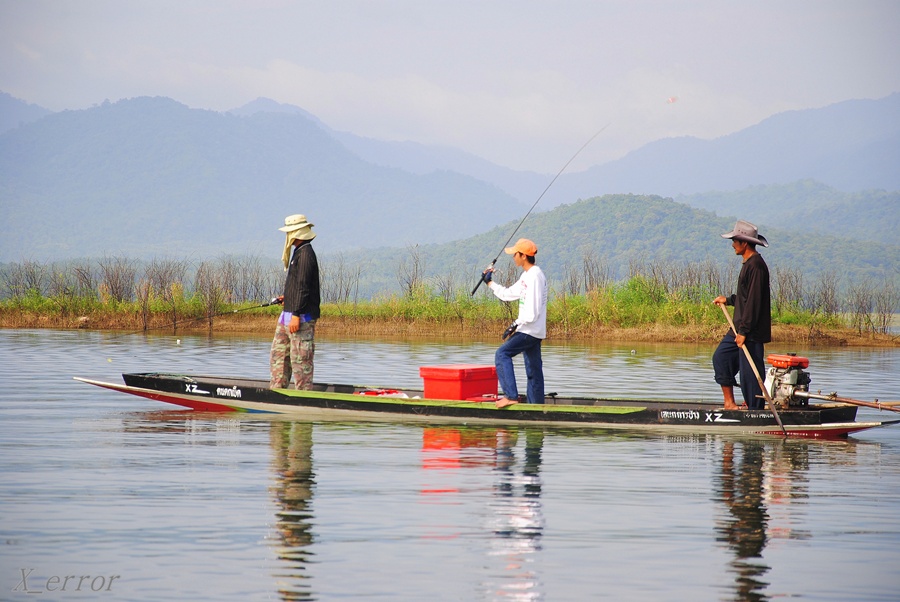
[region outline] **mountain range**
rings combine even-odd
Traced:
[[[282,239],[277,229],[286,214],[305,212],[323,235],[315,243],[324,252],[356,253],[397,255],[412,244],[453,256],[454,250],[472,247],[477,262],[505,239],[551,179],[550,175],[510,170],[456,149],[375,140],[335,131],[303,109],[262,98],[226,113],[189,108],[171,99],[142,97],[56,114],[0,94],[0,261],[42,260],[121,255],[142,258],[158,256],[201,258],[232,254],[280,255]],[[567,233],[577,231],[608,251],[610,219],[617,221],[616,262],[659,253],[680,256],[660,234],[664,218],[654,207],[658,202],[684,207],[679,228],[696,219],[703,238],[739,217],[802,241],[827,240],[860,256],[841,258],[868,271],[881,271],[878,252],[894,257],[900,213],[900,93],[878,100],[849,101],[820,109],[782,113],[749,128],[715,140],[672,138],[651,143],[616,161],[560,176],[519,234],[539,233],[559,257],[567,247],[584,247]],[[632,203],[632,210],[609,213],[603,204],[578,203],[603,197],[655,199]],[[542,231],[540,224],[550,222],[556,226]]]
[[[660,196],[622,194],[583,199],[533,216],[520,231],[538,244],[538,262],[558,289],[572,276],[583,275],[585,265],[593,265],[615,281],[626,278],[636,269],[656,267],[668,275],[688,265],[711,266],[720,273],[726,273],[730,264],[736,277],[739,261],[734,255],[729,241],[720,236],[734,227],[734,220]],[[900,274],[900,246],[894,241],[854,240],[814,231],[785,222],[759,228],[771,245],[758,248],[773,271],[773,279],[786,270],[801,275],[806,291],[812,290],[824,276],[830,275],[841,288],[864,282],[896,282]],[[402,264],[411,265],[415,257],[423,276],[435,282],[474,286],[482,269],[496,257],[498,274],[513,268],[511,259],[502,252],[502,246],[518,223],[514,220],[466,240],[401,249],[376,249],[361,253],[345,253],[340,258],[345,265],[363,267],[365,293],[397,289]]]
[[[0,222],[3,230],[0,260],[121,254],[139,257],[172,253],[184,256],[255,252],[268,254],[282,245],[278,230],[287,214],[305,213],[320,231],[335,233],[323,241],[323,248],[346,249],[407,244],[424,240],[443,242],[472,235],[522,212],[520,203],[494,186],[459,173],[442,171],[421,175],[371,164],[354,155],[313,121],[302,116],[268,112],[243,116],[191,109],[170,99],[143,97],[76,111],[56,113],[0,134]]]
[[[900,191],[900,92],[878,100],[850,100],[822,108],[783,112],[745,129],[710,141],[687,136],[654,141],[617,160],[576,173],[563,173],[541,200],[541,211],[559,204],[604,194],[631,193],[676,197],[713,191],[734,191],[756,186],[787,184],[802,180],[813,180],[845,192],[872,190]],[[231,113],[248,114],[259,111],[292,113],[312,119],[343,145],[368,162],[420,174],[441,170],[459,172],[492,184],[530,206],[552,179],[552,175],[509,169],[457,149],[411,142],[384,141],[333,130],[303,109],[260,98]]]

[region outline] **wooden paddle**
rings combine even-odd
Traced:
[[[786,430],[782,422],[775,406],[774,402],[769,394],[747,347],[742,344],[741,348],[744,352],[749,363],[757,379],[764,397],[767,403],[784,435],[787,436]],[[718,303],[722,310],[735,336],[738,335],[731,316],[723,303]]]

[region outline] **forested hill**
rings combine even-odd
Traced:
[[[776,225],[780,228],[814,234],[824,234],[862,241],[879,242],[890,245],[897,244],[900,227],[900,191],[873,190],[853,193],[843,192],[815,181],[805,180],[782,185],[754,186],[738,191],[717,191],[676,197],[677,201],[724,216],[739,217],[758,224]]]
[[[56,113],[0,134],[0,261],[38,260],[122,254],[134,257],[219,255],[225,253],[280,254],[283,235],[276,231],[287,214],[306,213],[319,231],[334,234],[321,240],[320,247],[349,249],[427,241],[442,242],[467,237],[523,212],[523,205],[496,188],[467,176],[446,172],[418,175],[362,161],[304,115],[263,112],[244,117],[192,109],[166,98],[136,98],[85,110]]]
[[[717,266],[740,265],[728,241],[720,236],[734,227],[734,219],[720,217],[710,212],[657,196],[607,195],[583,200],[529,217],[514,237],[532,238],[539,246],[538,261],[558,287],[567,274],[580,273],[585,261],[602,265],[612,279],[627,277],[632,266],[655,264],[675,268],[690,263],[710,263]],[[844,285],[869,279],[880,281],[897,279],[900,262],[900,245],[850,240],[814,232],[787,224],[770,225],[762,224],[759,231],[770,241],[770,247],[759,249],[773,270],[788,268],[802,274],[805,282],[812,282],[829,272],[841,277]],[[373,289],[397,289],[400,272],[411,267],[413,252],[417,255],[423,275],[441,280],[451,279],[474,287],[479,271],[501,252],[498,268],[505,269],[511,264],[501,247],[519,222],[509,222],[486,233],[449,244],[426,245],[413,249],[382,249],[361,255],[345,254],[341,260],[352,265],[362,265]]]
[[[9,94],[4,92],[0,92],[0,133],[13,129],[42,118],[52,113],[52,111],[36,105],[27,103],[15,98]]]

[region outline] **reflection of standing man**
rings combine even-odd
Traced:
[[[484,280],[498,298],[504,301],[519,301],[518,317],[504,334],[505,341],[495,354],[495,362],[498,379],[505,397],[496,401],[499,408],[518,403],[518,392],[512,360],[515,355],[523,354],[527,383],[527,403],[544,404],[544,383],[542,367],[541,344],[546,335],[547,281],[541,269],[535,264],[536,246],[532,241],[524,238],[518,240],[513,247],[506,248],[505,252],[513,256],[514,264],[524,269],[520,279],[508,289],[492,282],[492,270],[486,270],[483,275]]]
[[[283,311],[279,318],[270,354],[270,365],[271,373],[270,388],[286,388],[292,375],[297,389],[312,389],[314,366],[313,362],[315,347],[314,340],[315,324],[320,315],[320,285],[317,258],[310,242],[317,236],[312,230],[313,224],[309,223],[304,215],[297,214],[285,218],[285,226],[279,229],[286,233],[283,261],[287,274],[283,294],[280,298],[283,302]]]
[[[274,482],[270,488],[276,507],[274,525],[280,540],[277,553],[283,565],[278,572],[281,580],[286,580],[284,592],[288,591],[297,597],[287,597],[282,599],[314,600],[310,570],[314,560],[312,548],[315,543],[313,495],[316,484],[312,457],[313,441],[313,425],[308,423],[275,421],[271,424],[270,437],[273,452],[272,467]]]
[[[764,402],[758,380],[745,354],[741,352],[741,347],[747,347],[759,374],[764,374],[764,344],[771,341],[770,281],[768,268],[762,257],[756,250],[757,245],[768,246],[767,240],[759,234],[755,225],[745,221],[737,221],[733,231],[720,236],[731,239],[735,254],[742,257],[742,267],[738,279],[737,292],[728,297],[720,295],[714,300],[714,304],[735,306],[733,320],[736,333],[729,331],[722,339],[713,356],[715,381],[722,387],[725,409],[738,409],[734,397],[735,375],[740,373],[740,385],[743,398],[749,409],[764,409]]]
[[[496,478],[490,503],[485,506],[492,511],[487,520],[490,529],[488,566],[499,561],[503,562],[492,571],[498,576],[485,582],[484,599],[539,600],[546,596],[541,573],[535,567],[543,566],[537,554],[543,552],[542,539],[545,526],[542,504],[541,460],[543,444],[543,429],[528,428],[524,429],[525,441],[524,456],[517,456],[519,433],[515,431],[498,430],[495,449],[496,457],[493,473]]]
[[[771,568],[763,561],[763,553],[767,544],[768,513],[764,501],[764,476],[762,468],[765,446],[756,440],[743,443],[725,442],[722,457],[722,472],[717,498],[723,502],[729,513],[724,519],[717,521],[716,529],[719,533],[717,540],[727,542],[735,557],[732,566],[735,573],[736,600],[765,600],[761,589],[766,585],[762,578]]]

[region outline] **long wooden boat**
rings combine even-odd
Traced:
[[[422,389],[376,387],[317,383],[313,390],[269,389],[268,380],[167,373],[132,373],[123,375],[124,385],[76,377],[79,381],[109,389],[204,412],[238,412],[283,415],[299,419],[320,420],[413,421],[437,424],[460,424],[464,423],[542,425],[643,430],[649,429],[701,433],[715,432],[822,438],[845,437],[851,433],[896,423],[900,420],[856,422],[857,406],[844,403],[820,403],[779,411],[785,432],[778,426],[774,413],[768,410],[726,410],[714,403],[698,401],[606,398],[598,397],[564,397],[550,393],[543,405],[520,403],[500,409],[495,405],[496,395],[486,394],[463,399],[442,393],[426,395],[429,383]]]

